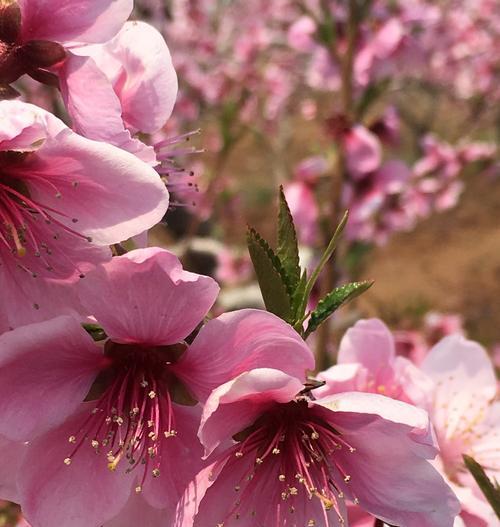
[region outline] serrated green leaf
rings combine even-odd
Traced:
[[[278,247],[276,253],[286,274],[289,287],[293,292],[296,288],[300,279],[300,274],[299,255],[297,237],[293,219],[284,194],[282,185],[280,188],[279,201],[278,234]]]
[[[321,299],[315,309],[311,314],[305,334],[305,338],[308,336],[314,331],[336,310],[343,304],[352,299],[358,296],[369,288],[373,283],[373,281],[365,281],[361,282],[354,282],[338,287]]]
[[[278,258],[265,240],[253,229],[249,228],[247,235],[247,242],[250,255],[257,277],[266,308],[270,311],[284,320],[288,321],[292,318],[291,301],[291,294],[287,286],[285,272]]]
[[[488,477],[481,465],[475,461],[471,456],[463,455],[464,462],[474,478],[488,502],[489,502],[498,518],[500,519],[500,489],[498,484],[496,481],[492,482]]]

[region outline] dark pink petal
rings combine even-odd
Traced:
[[[350,500],[357,500],[363,509],[391,524],[412,527],[452,527],[454,516],[461,510],[454,494],[440,475],[426,459],[435,456],[436,450],[427,415],[424,411],[412,406],[380,395],[359,393],[346,393],[326,398],[314,403],[316,411],[340,433],[347,444],[354,448],[352,452],[346,449],[334,453],[337,466],[341,466],[344,474],[336,483]]]
[[[225,438],[230,437],[251,425],[262,414],[277,403],[286,403],[292,400],[304,387],[301,381],[284,373],[280,370],[261,368],[244,373],[214,390],[206,402],[200,426],[199,436],[201,441],[206,448],[206,453],[210,454]]]
[[[208,322],[201,330],[192,344],[174,367],[175,371],[199,400],[206,400],[212,390],[240,374],[258,368],[274,368],[304,381],[307,370],[314,369],[314,358],[312,352],[294,329],[288,324],[271,313],[253,309],[244,309],[222,315]]]
[[[215,301],[219,288],[216,282],[208,277],[184,271],[180,262],[176,256],[168,251],[157,248],[134,250],[123,256],[114,258],[108,263],[101,266],[84,281],[79,282],[80,296],[83,304],[97,319],[112,339],[119,342],[136,342],[155,345],[164,345],[177,343],[189,335],[201,321]],[[102,302],[102,298],[106,298],[108,302]],[[97,289],[100,295],[94,294]]]
[[[4,334],[0,338],[0,433],[13,440],[26,440],[60,423],[73,413],[87,394],[97,374],[104,365],[102,353],[76,320],[69,317],[60,317],[49,321],[25,326]]]
[[[34,40],[47,40],[65,43],[72,41],[81,42],[105,42],[114,36],[130,15],[133,7],[133,0],[18,0],[22,15],[22,24],[21,28],[23,41]]]
[[[123,123],[121,102],[105,72],[99,68],[91,57],[74,55],[70,53],[67,59],[58,70],[62,95],[76,131],[87,138],[110,143],[132,153],[147,163],[154,165],[156,161],[154,150],[137,139],[133,138]],[[88,85],[92,85],[92,91],[88,90]]]
[[[89,441],[82,444],[78,451],[72,458],[71,464],[67,465],[64,461],[71,453],[74,445],[67,440],[74,434],[84,422],[92,408],[93,404],[84,404],[81,409],[60,426],[50,431],[31,443],[18,477],[20,496],[24,514],[30,523],[39,527],[69,526],[74,527],[101,527],[103,523],[114,518],[123,509],[129,498],[135,478],[133,472],[127,475],[120,471],[109,471],[104,456],[96,454]]]
[[[27,447],[24,443],[11,441],[0,435],[0,499],[19,503],[19,495],[16,482],[24,456],[27,451]]]

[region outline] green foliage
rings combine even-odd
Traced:
[[[307,328],[304,336],[307,337],[314,331],[335,311],[342,305],[358,296],[367,290],[373,283],[373,281],[364,281],[351,283],[338,287],[325,296],[324,298],[320,300],[315,310],[311,313]]]
[[[297,237],[293,219],[282,188],[280,187],[278,225],[278,246],[275,252],[256,230],[249,227],[247,234],[248,249],[255,271],[266,309],[289,323],[305,338],[314,331],[343,304],[364,292],[373,284],[368,281],[351,283],[338,287],[322,299],[312,313],[306,313],[307,304],[313,288],[322,270],[334,252],[349,216],[346,212],[316,267],[309,277],[305,269],[300,269]],[[311,316],[305,332],[303,328],[304,321]]]
[[[500,519],[500,487],[498,482],[490,480],[481,465],[475,461],[471,456],[463,455],[464,462],[474,478],[488,502],[489,502],[498,518]]]
[[[280,261],[268,244],[254,229],[249,228],[247,235],[247,240],[248,248],[264,301],[267,310],[275,314],[286,321],[290,321],[291,317],[291,295],[287,285],[287,277]]]
[[[277,256],[286,274],[287,281],[293,290],[297,289],[301,275],[301,271],[299,263],[299,255],[297,237],[293,219],[283,191],[283,187],[280,187],[279,215],[278,220],[278,241]]]

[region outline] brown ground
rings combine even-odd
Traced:
[[[418,226],[415,231],[394,236],[387,247],[375,250],[369,258],[366,275],[376,280],[376,285],[364,296],[369,307],[390,321],[396,319],[406,311],[430,309],[462,313],[471,336],[487,344],[500,342],[500,179],[492,181],[480,176],[467,180],[466,190],[458,206],[454,209],[432,217]]]

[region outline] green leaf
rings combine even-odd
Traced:
[[[291,305],[291,294],[287,286],[287,280],[285,272],[280,261],[268,244],[254,229],[248,228],[247,239],[248,248],[264,301],[267,310],[288,321],[292,318]]]
[[[467,455],[463,455],[464,462],[474,478],[488,502],[489,502],[498,518],[500,519],[500,488],[498,482],[490,480],[482,467],[471,457]]]
[[[299,255],[297,237],[293,219],[284,194],[282,185],[280,188],[278,227],[278,246],[276,254],[286,274],[289,287],[294,291],[298,284],[300,279],[300,274]]]
[[[343,304],[352,299],[358,296],[369,288],[373,283],[373,281],[365,281],[346,284],[335,289],[321,299],[315,309],[312,313],[305,333],[305,337],[309,336],[314,331],[336,310]]]
[[[337,245],[339,239],[347,223],[350,212],[346,211],[335,231],[317,266],[311,275],[307,283],[304,295],[306,304],[313,287],[319,277],[322,270],[332,255]]]
[[[302,275],[298,284],[293,294],[292,301],[293,323],[294,321],[296,331],[302,334],[303,328],[302,330],[303,319],[305,314],[305,310],[307,305],[307,298],[305,298],[306,289],[307,283],[307,272],[304,268]]]

